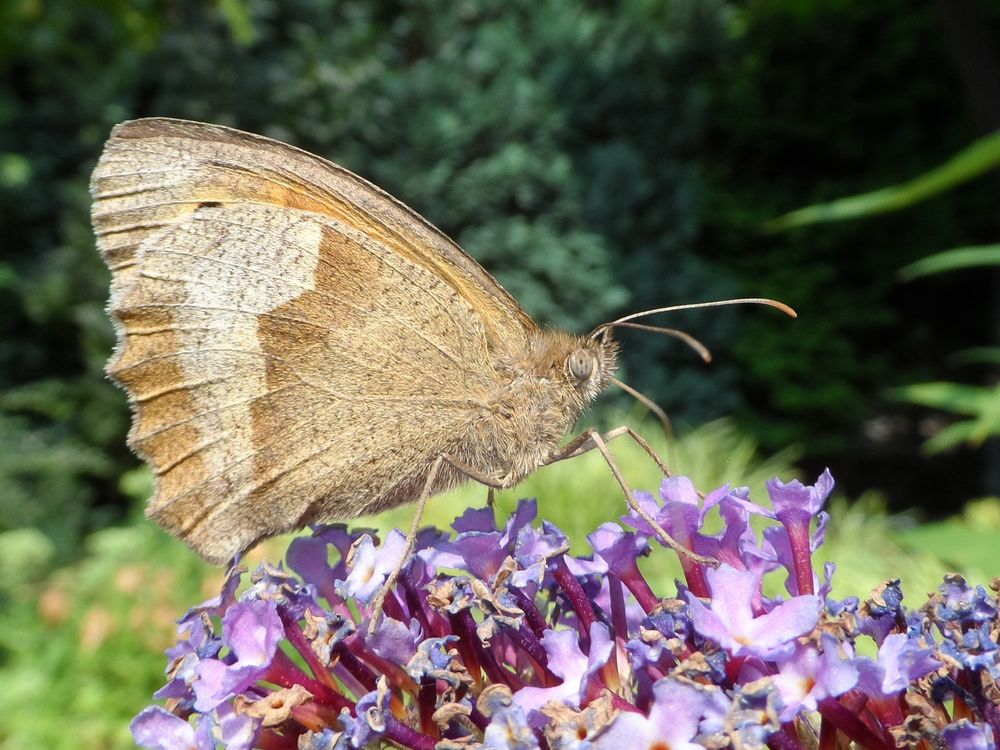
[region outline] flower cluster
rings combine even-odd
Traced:
[[[996,597],[954,575],[919,610],[905,609],[899,581],[887,581],[867,600],[831,598],[832,563],[815,576],[812,555],[822,543],[828,518],[822,507],[834,484],[827,471],[814,486],[770,481],[770,509],[750,501],[749,490],[722,487],[702,497],[684,476],[665,479],[658,495],[638,494],[642,508],[682,545],[717,565],[681,555],[684,578],[667,597],[654,591],[637,563],[644,554],[667,554],[654,529],[636,513],[602,525],[589,536],[592,555],[572,557],[565,534],[547,521],[535,526],[536,503],[524,500],[500,529],[491,509],[470,509],[454,522],[454,535],[428,528],[418,536],[415,555],[404,562],[405,538],[395,530],[379,545],[373,533],[329,525],[291,543],[284,568],[262,565],[247,580],[243,569],[232,569],[219,596],[192,609],[179,622],[180,641],[169,651],[168,682],[156,695],[167,707],[147,707],[131,724],[138,745],[157,750],[191,749],[344,750],[388,743],[415,750],[591,750],[721,748],[831,749],[852,743],[875,750],[903,747],[978,749],[992,748],[1000,732],[998,605]],[[369,604],[399,563],[405,567],[378,613]],[[762,579],[771,572],[783,578],[787,597],[769,598]],[[721,515],[721,532],[704,531],[709,513]],[[759,534],[750,523],[755,516],[767,527]]]

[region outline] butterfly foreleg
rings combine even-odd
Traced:
[[[625,435],[629,436],[654,461],[665,476],[670,477],[674,474],[667,464],[655,451],[647,441],[632,428],[628,426],[620,426],[605,433],[601,436],[605,443]],[[578,456],[597,448],[592,438],[593,430],[588,430],[575,438],[550,457],[545,463],[547,465],[559,461]]]
[[[432,463],[417,501],[417,505],[411,526],[406,536],[404,552],[399,561],[372,601],[372,613],[368,628],[368,635],[372,635],[376,628],[378,618],[386,598],[395,585],[399,575],[413,554],[416,538],[427,502],[432,494],[432,489],[443,466],[447,463],[471,479],[489,487],[490,502],[495,489],[502,489],[507,486],[504,482],[478,471],[447,454],[441,454]]]
[[[589,429],[571,441],[550,457],[545,463],[549,464],[581,455],[591,450],[598,449],[624,493],[628,507],[646,522],[666,545],[693,561],[714,566],[718,562],[712,558],[696,554],[676,541],[659,523],[653,516],[640,505],[634,495],[607,444],[611,440],[626,435],[632,438],[654,461],[665,476],[672,476],[670,469],[646,441],[631,428],[627,426],[621,426],[602,435],[597,429]]]

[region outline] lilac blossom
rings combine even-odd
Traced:
[[[818,702],[826,698],[839,696],[851,689],[858,683],[858,668],[847,659],[843,659],[838,655],[836,640],[824,635],[822,651],[812,645],[800,645],[792,656],[778,664],[778,671],[773,680],[781,697],[782,707],[779,716],[783,722],[789,721],[804,710],[817,711]]]
[[[175,715],[158,706],[149,706],[134,718],[130,725],[130,729],[137,744],[151,750],[214,750],[215,744],[211,734],[213,723],[210,716],[201,716],[195,728],[186,720]]]
[[[418,750],[618,750],[625,748],[827,750],[847,745],[882,750],[897,746],[989,750],[1000,732],[997,595],[952,575],[919,610],[904,607],[901,581],[887,581],[867,597],[831,598],[834,564],[814,559],[823,542],[832,477],[825,471],[814,486],[770,481],[771,507],[754,502],[745,488],[722,487],[703,495],[684,476],[665,479],[657,495],[636,493],[642,506],[684,546],[717,562],[712,566],[681,555],[684,582],[668,589],[644,576],[639,558],[672,553],[635,513],[601,526],[587,537],[592,553],[573,557],[563,531],[546,521],[536,524],[536,502],[525,501],[498,527],[491,509],[470,509],[454,521],[452,534],[429,528],[417,535],[414,555],[404,561],[405,537],[395,530],[380,544],[375,531],[324,526],[289,546],[285,567],[263,564],[251,573],[233,567],[218,596],[194,607],[179,620],[177,644],[169,650],[165,684],[154,696],[166,704],[144,709],[130,725],[138,745],[153,750],[346,750],[391,745]],[[400,562],[401,572],[378,613],[371,608],[376,594]],[[784,574],[787,599],[773,599],[764,594],[764,580]],[[712,514],[722,520],[721,529],[711,534],[704,527]],[[752,517],[770,526],[756,532]]]
[[[754,607],[754,599],[759,597],[760,581],[757,575],[748,571],[740,571],[725,565],[707,570],[707,581],[711,597],[709,606],[704,605],[698,598],[688,593],[693,628],[703,637],[717,644],[733,656],[749,655],[768,658],[791,654],[795,647],[795,638],[811,632],[818,622],[820,601],[814,596],[799,596],[777,605],[768,611]]]
[[[621,713],[594,745],[595,750],[661,750],[666,747],[675,750],[699,750],[705,746],[695,741],[706,712],[719,709],[706,694],[710,692],[709,688],[693,685],[669,678],[657,682],[653,688],[653,702],[647,714],[628,712]]]
[[[241,693],[263,676],[267,671],[284,632],[274,601],[258,600],[245,600],[233,605],[223,617],[223,641],[229,645],[232,658],[225,661],[218,659],[202,659],[195,669],[196,678],[193,682],[196,709],[200,711],[210,710],[235,695]]]

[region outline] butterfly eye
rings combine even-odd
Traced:
[[[572,377],[579,381],[585,381],[590,377],[594,369],[594,360],[593,356],[589,351],[582,349],[578,349],[570,354],[566,362],[567,369]]]

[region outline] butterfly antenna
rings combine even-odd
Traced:
[[[773,307],[794,318],[798,316],[794,309],[784,303],[767,298],[738,298],[732,299],[669,306],[651,309],[630,314],[616,320],[600,325],[590,333],[589,338],[594,338],[611,327],[615,327],[638,318],[660,313],[685,310],[744,304],[760,305]]]
[[[711,362],[712,358],[710,350],[696,338],[684,331],[677,329],[630,322],[624,322],[615,324],[607,324],[608,328],[614,327],[619,328],[629,328],[653,332],[677,338],[682,341],[697,352],[700,357],[707,363]]]
[[[662,425],[668,441],[673,439],[673,435],[672,426],[669,417],[663,409],[651,399],[632,387],[612,376],[609,378],[609,382],[617,386],[643,404],[659,419]]]

